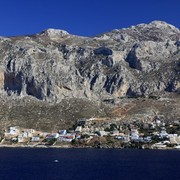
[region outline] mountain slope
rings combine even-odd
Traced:
[[[142,24],[125,29],[116,30],[93,37],[83,37],[72,35],[65,31],[61,30],[49,29],[35,35],[14,37],[0,37],[0,89],[1,97],[6,101],[10,101],[6,99],[20,100],[24,98],[32,96],[39,101],[44,101],[47,105],[58,104],[64,100],[80,98],[83,101],[97,102],[97,104],[106,103],[116,103],[123,98],[132,97],[149,97],[153,95],[165,94],[167,92],[173,92],[179,95],[180,89],[180,31],[173,26],[161,21],[154,21],[149,24]]]

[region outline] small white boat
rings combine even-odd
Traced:
[[[60,161],[56,160],[54,160],[55,163],[56,161],[56,163]]]

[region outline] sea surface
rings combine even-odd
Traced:
[[[71,149],[41,148],[0,148],[0,180],[35,180],[49,180],[53,179],[64,180],[180,180],[180,151],[176,150],[131,150],[109,149]]]

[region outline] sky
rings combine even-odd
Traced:
[[[4,36],[27,35],[38,33],[44,30],[49,28],[60,29],[65,30],[72,34],[84,36],[92,36],[96,35],[113,30],[114,29],[119,29],[142,23],[149,23],[154,20],[158,20],[165,21],[179,28],[180,28],[180,0],[108,0],[0,0],[0,36]]]

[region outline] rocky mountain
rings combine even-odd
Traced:
[[[180,88],[180,29],[161,21],[154,21],[148,24],[141,24],[128,28],[118,29],[93,37],[84,37],[72,35],[63,30],[49,29],[37,34],[24,36],[8,37],[0,37],[0,91],[2,102],[7,103],[7,107],[14,107],[18,106],[17,102],[25,100],[23,107],[27,105],[27,100],[39,103],[45,103],[47,107],[62,105],[62,102],[68,101],[70,107],[72,101],[87,102],[84,104],[93,104],[89,108],[96,104],[96,109],[100,112],[94,114],[106,116],[108,112],[102,111],[107,103],[112,104],[110,109],[123,102],[122,98],[141,98],[158,97],[164,94],[176,94],[176,99],[179,98]],[[2,114],[2,123],[9,122],[10,125],[13,119],[26,119],[25,115],[20,118],[15,115],[10,118],[7,113],[5,120]],[[58,123],[61,118],[66,122],[66,117],[62,115],[56,115]],[[51,125],[48,115],[42,121],[42,125],[47,119]],[[41,116],[35,117],[29,119],[41,119]],[[73,114],[76,115],[73,105]],[[59,112],[63,108],[59,106]],[[179,114],[174,116],[178,118]],[[95,115],[90,113],[89,116]],[[82,116],[81,113],[78,117]],[[75,111],[81,111],[80,109]]]

